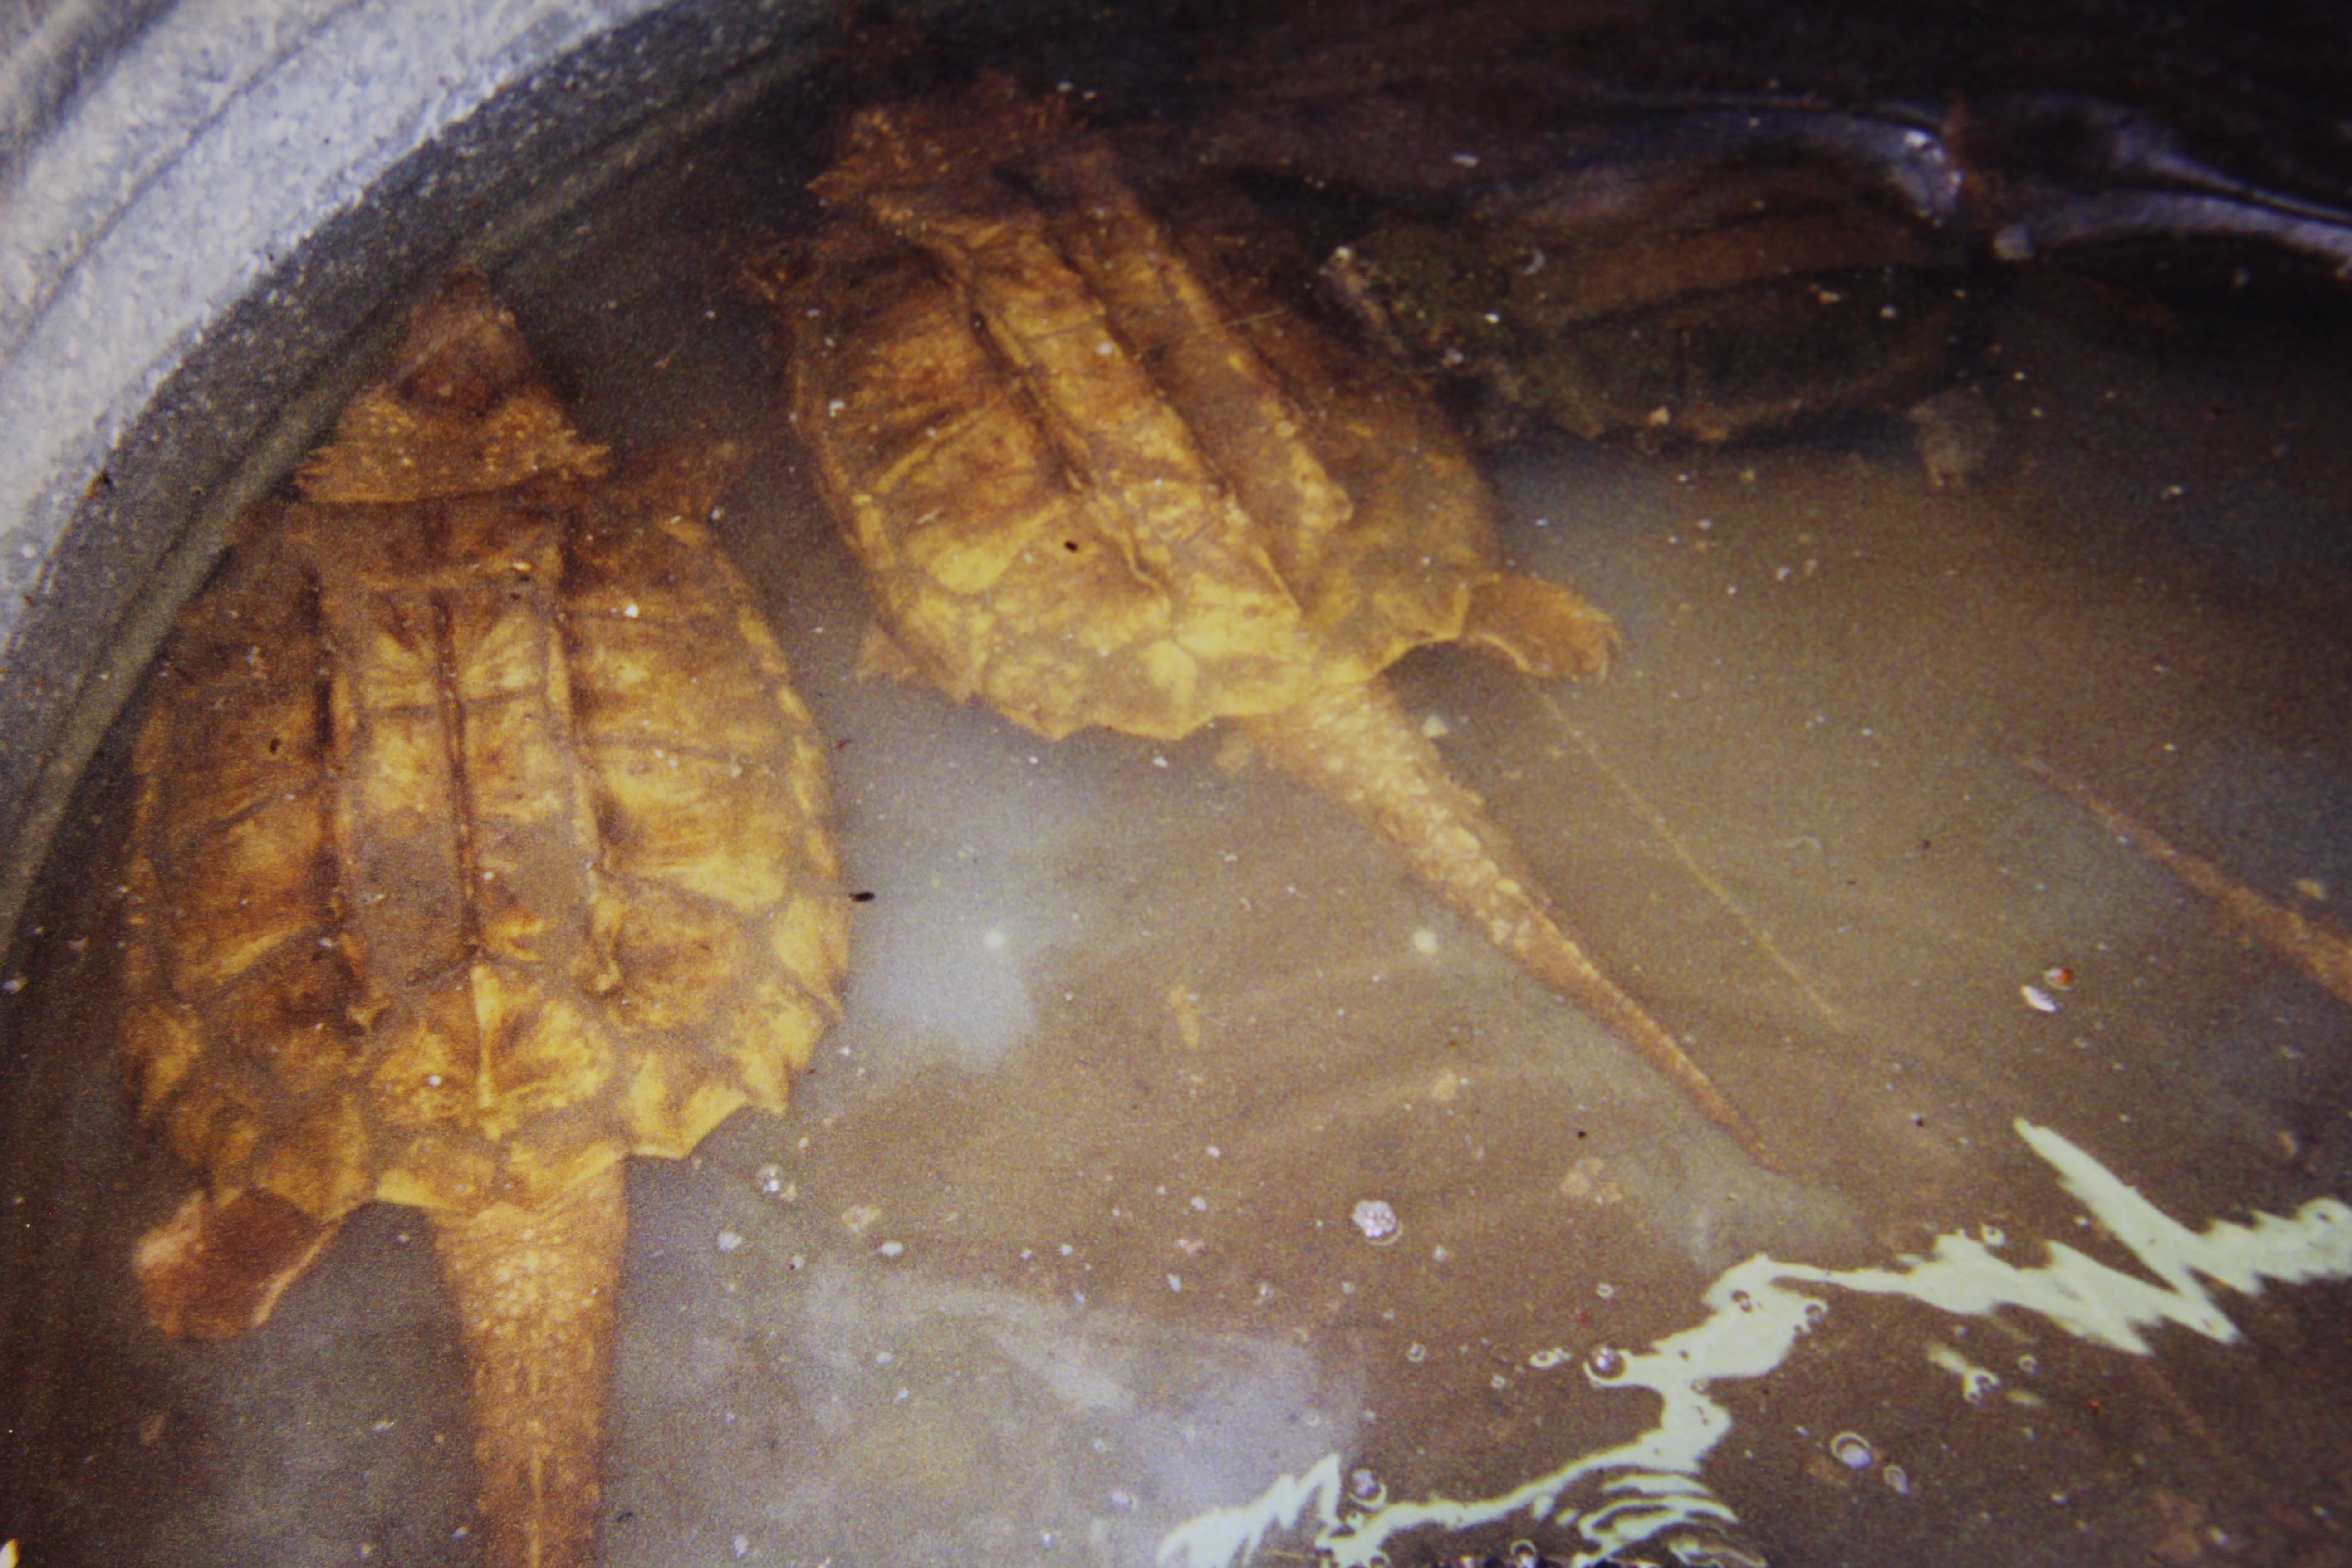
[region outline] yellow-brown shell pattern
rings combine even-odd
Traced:
[[[1172,739],[1217,719],[1277,712],[1328,687],[1366,681],[1411,647],[1461,637],[1473,593],[1496,578],[1490,500],[1465,450],[1410,380],[1349,348],[1220,259],[1209,232],[1163,223],[1120,180],[1106,146],[1045,105],[987,88],[967,99],[867,110],[851,122],[843,156],[815,187],[843,219],[796,256],[776,290],[792,341],[795,420],[881,603],[883,621],[915,675],[1055,738],[1090,724]]]
[[[257,1185],[327,1223],[375,1198],[462,1213],[500,1199],[530,1206],[628,1153],[681,1156],[740,1105],[782,1110],[788,1083],[835,1013],[847,934],[827,817],[824,749],[750,592],[708,533],[706,516],[740,460],[722,449],[675,455],[632,479],[540,479],[498,489],[386,503],[281,501],[253,514],[221,574],[187,612],[161,660],[137,750],[124,1061],[142,1112],[219,1194]]]

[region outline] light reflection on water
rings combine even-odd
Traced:
[[[2046,1262],[2022,1268],[1996,1255],[1997,1237],[1952,1233],[1937,1237],[1927,1258],[1906,1257],[1895,1268],[1832,1270],[1759,1256],[1723,1274],[1703,1296],[1711,1316],[1637,1354],[1586,1363],[1594,1387],[1644,1389],[1663,1400],[1662,1416],[1635,1442],[1590,1454],[1484,1501],[1429,1500],[1351,1509],[1340,1480],[1342,1455],[1328,1454],[1304,1477],[1283,1476],[1254,1504],[1215,1511],[1178,1527],[1161,1542],[1159,1561],[1186,1568],[1244,1568],[1270,1534],[1312,1523],[1316,1550],[1344,1568],[1370,1568],[1396,1536],[1422,1528],[1461,1532],[1496,1524],[1569,1527],[1581,1542],[1579,1568],[1631,1547],[1737,1522],[1738,1513],[1700,1479],[1707,1457],[1734,1429],[1729,1414],[1709,1394],[1712,1384],[1769,1376],[1826,1314],[1824,1298],[1795,1288],[1807,1285],[1914,1300],[1954,1314],[1982,1317],[2005,1307],[2030,1312],[2079,1341],[2140,1356],[2154,1352],[2143,1331],[2168,1322],[2227,1344],[2240,1332],[2202,1280],[2249,1295],[2272,1283],[2352,1279],[2352,1208],[2333,1198],[2313,1199],[2290,1218],[2258,1214],[2251,1225],[2220,1221],[2190,1233],[2062,1135],[2019,1119],[2015,1131],[2053,1168],[2089,1216],[2162,1284],[2117,1271],[2064,1243],[2048,1243]],[[1980,1404],[2000,1380],[1939,1345],[1929,1357],[1960,1373],[1967,1401]],[[1864,1470],[1876,1461],[1866,1440],[1846,1432],[1830,1442],[1841,1463]],[[1559,1366],[1563,1352],[1538,1351],[1530,1365]],[[1580,1485],[1594,1500],[1575,1508],[1560,1500]]]

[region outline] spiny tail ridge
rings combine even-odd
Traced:
[[[499,1203],[471,1215],[434,1214],[435,1237],[445,1278],[459,1309],[470,1376],[487,1568],[590,1568],[601,1501],[600,1466],[619,1272],[627,1216],[621,1165],[617,1162],[535,1209]]]

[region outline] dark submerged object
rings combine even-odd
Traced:
[[[1990,77],[1912,97],[1785,84],[1767,66],[1686,60],[1676,81],[1638,51],[1612,77],[1607,55],[1628,52],[1605,20],[1515,3],[1375,5],[1364,26],[1338,41],[1297,23],[1207,66],[1202,108],[1173,163],[1215,167],[1353,208],[1329,229],[1329,296],[1391,354],[1469,390],[1476,429],[1494,439],[1546,421],[1590,437],[1735,439],[1857,412],[1895,415],[1965,374],[1974,278],[2025,262],[2109,265],[2115,257],[2217,257],[2208,274],[2242,283],[2247,259],[2342,280],[2352,268],[2352,166],[2329,142],[2342,102],[2263,100],[2295,134],[2256,139],[2228,122],[2249,113],[2110,73],[2111,99],[2071,83],[2085,68],[2055,46],[2045,62],[2020,45],[2012,80]]]

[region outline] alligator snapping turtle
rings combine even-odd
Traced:
[[[681,453],[608,481],[604,451],[579,438],[479,275],[460,272],[418,311],[388,373],[361,394],[299,476],[299,500],[266,502],[242,519],[223,570],[186,611],[156,667],[136,752],[123,1060],[142,1112],[205,1183],[139,1245],[134,1263],[154,1322],[173,1337],[221,1338],[257,1325],[357,1206],[378,1199],[426,1210],[467,1348],[488,1564],[583,1564],[593,1558],[604,1404],[625,1219],[622,1161],[631,1153],[681,1157],[740,1105],[776,1110],[835,1007],[847,926],[826,825],[824,753],[769,628],[703,521],[740,465],[731,448]]]
[[[1521,222],[1386,220],[1332,254],[1322,273],[1328,293],[1394,356],[1449,383],[1467,383],[1481,437],[1498,444],[1546,422],[1591,440],[1628,435],[1643,447],[1683,439],[1710,444],[1775,434],[1849,413],[1898,410],[1937,382],[1958,333],[1959,306],[1950,261],[1897,220],[1828,208],[1788,214],[1748,214],[1693,230],[1620,228],[1574,236]],[[1710,196],[1728,204],[1769,186],[1752,178],[1726,180]]]
[[[775,301],[792,346],[793,419],[815,455],[820,482],[871,579],[887,630],[872,649],[883,668],[991,707],[1050,739],[1091,725],[1172,739],[1218,720],[1236,721],[1271,762],[1340,802],[1404,854],[1414,872],[1534,974],[1615,1028],[1759,1158],[1755,1133],[1668,1034],[1567,937],[1507,840],[1404,713],[1381,672],[1415,646],[1464,640],[1540,675],[1599,671],[1615,637],[1610,620],[1569,590],[1500,569],[1489,497],[1466,452],[1410,380],[1362,357],[1219,260],[1207,231],[1160,223],[1121,179],[1107,146],[1043,104],[992,81],[963,99],[870,109],[853,119],[839,162],[813,186],[842,219],[753,280]]]

